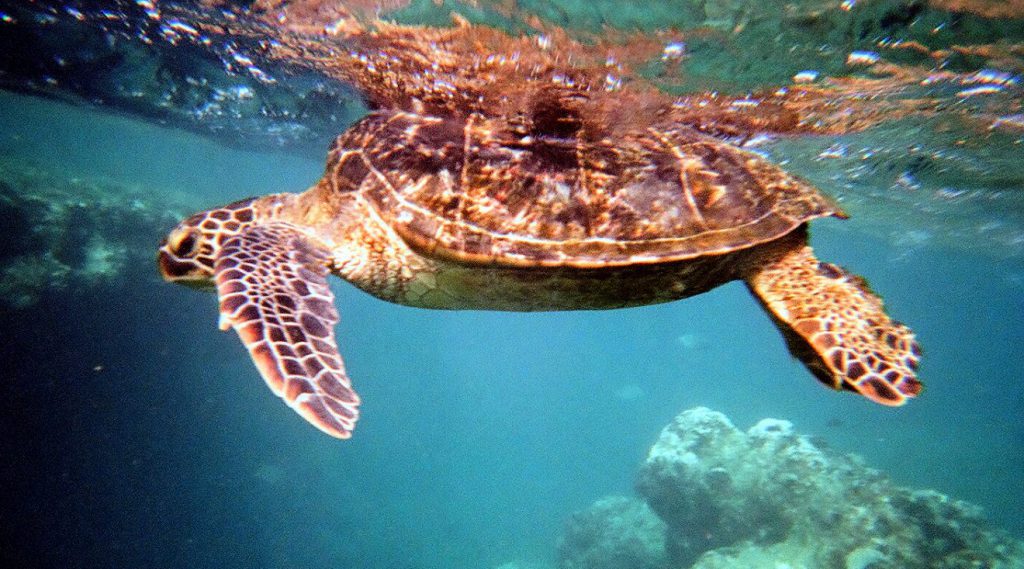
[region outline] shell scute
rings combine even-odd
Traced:
[[[378,111],[368,116],[339,138],[329,157],[328,170],[335,191],[361,191],[402,237],[420,252],[461,261],[521,265],[596,267],[670,261],[728,252],[776,239],[813,218],[843,213],[815,189],[758,156],[682,125],[649,126],[608,136],[598,120],[589,122],[574,116],[567,126],[552,117],[541,131],[522,128],[511,121],[474,114],[464,117],[433,117],[404,112]]]

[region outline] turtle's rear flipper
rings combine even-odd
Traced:
[[[810,246],[802,242],[794,244],[792,240],[782,240],[768,258],[751,264],[752,269],[746,278],[748,287],[783,333],[791,353],[803,362],[816,377],[828,386],[857,392],[878,403],[893,406],[902,404],[919,393],[922,387],[915,374],[921,351],[910,329],[890,319],[883,309],[883,303],[868,287],[864,280],[835,265],[817,261]]]
[[[221,316],[221,329],[232,327],[237,331],[268,386],[290,406],[315,426],[330,435],[340,438],[349,438],[358,416],[359,398],[352,389],[336,346],[333,329],[338,317],[327,282],[327,254],[309,243],[301,233],[287,223],[251,225],[239,233],[227,237],[221,247],[214,266]]]

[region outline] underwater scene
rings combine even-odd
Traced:
[[[1017,0],[679,0],[639,3],[610,0],[187,0],[0,0],[0,355],[2,359],[0,558],[5,566],[79,568],[163,567],[409,569],[1024,569],[1024,2]]]

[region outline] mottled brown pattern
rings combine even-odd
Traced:
[[[595,267],[680,260],[711,253],[722,253],[774,239],[812,218],[843,213],[811,187],[755,155],[682,125],[653,126],[608,136],[614,128],[589,115],[578,117],[576,123],[538,126],[530,119],[513,126],[503,119],[474,114],[464,119],[378,110],[340,136],[329,156],[325,186],[336,192],[363,190],[379,211],[413,246],[430,254],[464,261],[516,265]]]
[[[747,279],[748,285],[784,334],[791,352],[805,364],[820,381],[834,388],[855,391],[876,402],[887,405],[899,405],[920,392],[922,386],[915,376],[922,351],[909,328],[892,320],[885,312],[881,299],[871,291],[864,280],[835,265],[817,261],[810,246],[785,244],[785,240],[778,246],[768,246],[756,258]]]

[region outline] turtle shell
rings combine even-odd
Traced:
[[[667,262],[727,253],[781,237],[812,218],[844,215],[838,207],[808,184],[788,174],[757,155],[683,125],[658,125],[655,121],[629,131],[594,128],[563,108],[546,113],[533,109],[528,120],[486,118],[476,113],[467,117],[439,117],[392,111],[373,112],[340,137],[330,152],[325,179],[330,192],[361,191],[399,235],[421,254],[469,263],[523,266],[562,266],[588,268]]]

